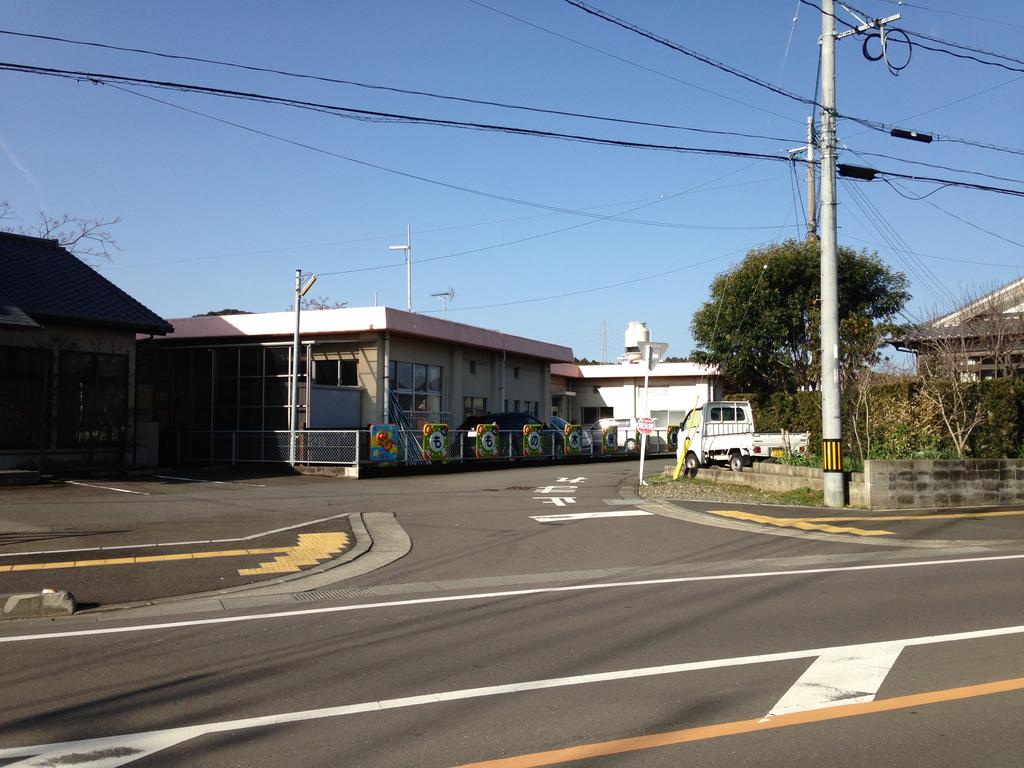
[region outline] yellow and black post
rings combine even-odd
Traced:
[[[841,440],[837,439],[823,439],[821,447],[822,451],[822,468],[823,472],[843,472]]]

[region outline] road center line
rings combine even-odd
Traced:
[[[857,655],[859,646],[840,646],[691,662],[659,666],[527,681],[498,685],[447,691],[344,705],[93,739],[0,749],[0,761],[24,758],[29,759],[9,764],[7,768],[25,768],[41,765],[82,764],[81,755],[100,754],[102,750],[121,750],[116,762],[103,762],[104,766],[122,765],[158,751],[207,734],[251,729],[373,712],[472,699],[598,683],[791,660],[843,653]],[[986,685],[943,691],[863,704],[851,704],[809,712],[797,712],[776,717],[740,722],[742,729],[733,732],[741,733],[917,705],[1024,688],[1024,678]],[[1024,625],[889,641],[896,646],[922,645],[1024,633]],[[696,740],[693,735],[678,741],[678,735],[699,733],[708,728],[725,730],[714,735],[728,735],[739,724],[733,723],[641,738],[643,745],[617,751],[630,751],[651,746]],[[476,764],[477,768],[522,768],[554,764],[590,756],[568,757],[560,750],[543,754],[543,762],[508,762],[494,761]],[[658,744],[647,740],[670,738]],[[622,742],[605,742],[601,747]],[[615,754],[611,751],[592,754]],[[511,760],[539,757],[535,755]]]
[[[832,573],[867,571],[992,562],[1014,561],[1024,559],[1024,554],[1014,554],[967,558],[801,569],[682,577],[548,587],[481,593],[471,593],[456,595],[305,609],[150,624],[0,637],[0,643],[46,640],[169,629],[303,616],[465,601],[516,597],[607,589],[718,581],[765,579],[774,577],[805,576]]]

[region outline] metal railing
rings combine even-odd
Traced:
[[[209,430],[204,431],[166,431],[160,434],[160,457],[162,462],[182,464],[288,464],[290,431],[258,431]],[[561,460],[585,457],[596,459],[612,456],[639,455],[639,443],[634,451],[626,452],[621,434],[619,447],[611,451],[602,451],[600,434],[585,434],[579,455],[566,450],[563,433],[555,430],[541,431],[540,451],[535,455],[524,455],[523,434],[517,431],[499,431],[495,455],[477,457],[476,440],[465,431],[450,430],[444,457],[432,463],[459,463]],[[296,461],[301,464],[357,466],[361,463],[374,464],[369,458],[369,433],[365,430],[299,430],[296,435]],[[396,459],[387,463],[405,465],[431,463],[424,455],[422,430],[399,429],[395,441]],[[666,430],[657,430],[647,438],[647,456],[673,455],[676,447],[669,443]]]

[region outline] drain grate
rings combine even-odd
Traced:
[[[293,593],[293,597],[300,602],[310,602],[323,600],[367,597],[371,597],[376,595],[375,591],[371,588],[351,588],[347,589],[329,589],[315,590],[297,593]]]

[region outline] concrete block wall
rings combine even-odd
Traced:
[[[1024,503],[1024,459],[965,459],[961,460],[935,460],[869,461],[865,463],[865,481],[868,491],[867,506],[871,509],[911,509],[982,506]]]
[[[742,485],[772,492],[784,492],[806,488],[814,490],[823,490],[823,481],[821,469],[798,467],[766,462],[759,462],[741,472],[733,472],[726,468],[712,467],[699,469],[698,475],[700,479],[715,483],[733,485]],[[847,473],[847,493],[849,505],[857,507],[867,507],[867,497],[863,475],[859,473]],[[666,470],[667,474],[671,474],[674,468]]]

